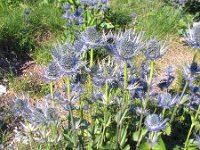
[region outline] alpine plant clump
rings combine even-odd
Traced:
[[[182,147],[187,150],[192,144],[199,148],[198,126],[200,106],[200,88],[196,81],[199,75],[200,69],[195,56],[192,62],[183,68],[183,73],[180,90],[177,91],[171,86],[175,79],[175,69],[170,66],[166,66],[164,76],[158,78],[155,73],[156,69],[156,60],[162,57],[169,48],[166,44],[154,38],[144,40],[144,32],[137,32],[131,29],[123,31],[106,30],[102,31],[101,25],[99,24],[96,13],[103,15],[105,10],[109,5],[109,0],[85,0],[75,1],[73,0],[63,6],[64,16],[67,22],[68,36],[67,40],[63,44],[57,43],[50,52],[52,56],[52,61],[42,70],[42,77],[49,85],[49,94],[39,100],[32,101],[27,97],[16,97],[12,106],[12,113],[18,122],[13,130],[14,134],[10,145],[13,149],[17,149],[16,145],[21,143],[32,149],[117,149],[134,149],[139,150],[146,146],[149,149],[159,149],[166,148],[165,142],[167,138],[171,138],[172,134],[176,134],[174,128],[176,124],[180,124],[180,120],[184,120],[184,114],[191,115],[192,121],[191,126],[187,121],[186,126],[190,128]],[[189,30],[185,37],[188,44],[195,48],[199,49],[199,40],[198,36],[199,28],[193,30]],[[135,58],[142,56],[144,58],[140,64],[135,64]],[[197,136],[192,140],[193,134]]]

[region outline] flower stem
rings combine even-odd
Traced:
[[[49,85],[50,91],[51,99],[53,99],[54,92],[53,91],[53,82],[50,82]]]
[[[94,57],[94,50],[92,48],[90,51],[90,69],[93,65]]]
[[[72,126],[72,130],[74,139],[75,143],[74,141],[74,145],[77,149],[78,144],[77,146],[77,141],[78,139],[77,138],[75,126],[74,122],[73,113],[71,105],[71,94],[70,81],[69,77],[66,78],[67,90],[67,94],[69,103],[68,106],[69,110],[69,114]]]
[[[125,63],[124,66],[124,91],[128,90],[127,89],[128,75],[128,70],[127,63]]]
[[[162,117],[164,118],[166,110],[165,107],[162,111]]]
[[[177,104],[173,111],[170,121],[171,124],[174,120],[175,115],[177,110],[179,106],[179,104]],[[183,97],[188,86],[188,81],[186,81],[186,83],[182,92],[181,97],[180,95],[180,100],[178,101],[181,101]]]
[[[198,49],[195,49],[193,58],[192,62],[195,62],[199,51]]]
[[[187,150],[188,149],[189,139],[192,133],[193,128],[195,127],[195,123],[199,114],[200,110],[200,106],[199,104],[198,109],[196,113],[194,118],[194,122],[192,122],[192,123],[189,130],[185,143],[185,145],[184,150]]]
[[[138,139],[136,147],[136,150],[138,150],[140,144],[142,140],[142,136],[141,138],[142,132],[142,123],[144,115],[144,112],[147,106],[148,101],[150,96],[150,87],[152,82],[153,76],[154,67],[154,63],[152,60],[151,64],[150,75],[149,74],[148,87],[147,95],[146,99],[145,99],[143,104],[142,105],[142,112],[140,118],[139,124],[139,128],[138,130],[139,132]]]
[[[107,81],[105,86],[106,94],[106,104],[108,107],[109,101],[109,87]]]
[[[184,150],[187,150],[188,148],[189,139],[193,129],[194,125],[193,123],[190,127],[188,134],[186,139],[185,144]]]

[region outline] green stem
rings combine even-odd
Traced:
[[[186,139],[185,144],[184,150],[187,150],[188,148],[189,139],[193,129],[194,125],[193,123],[190,127],[188,134]]]
[[[93,61],[94,57],[94,50],[92,48],[90,51],[90,69],[93,65],[93,63],[94,59]]]
[[[124,91],[128,90],[127,89],[128,76],[128,72],[127,63],[125,63],[124,66]]]
[[[195,62],[199,51],[198,49],[195,49],[193,58],[192,62]]]
[[[179,104],[177,104],[177,105],[174,109],[170,120],[170,124],[173,122],[176,112],[179,106]],[[178,101],[181,101],[183,97],[188,86],[188,81],[186,81],[186,83],[182,92],[181,97],[180,95],[180,100]]]
[[[73,113],[71,105],[71,93],[70,80],[68,76],[66,79],[67,89],[67,93],[69,104],[68,106],[69,110],[70,120],[71,118],[72,129],[74,140],[75,141],[74,144],[77,149],[78,144],[77,146],[77,138],[75,126],[74,122]]]
[[[119,134],[120,136],[119,131],[120,125],[121,124],[117,123],[117,127],[116,138],[117,138],[116,141],[116,145],[119,150],[119,146],[120,148],[119,144],[120,139]]]
[[[164,118],[166,110],[165,107],[162,111],[162,117]]]
[[[53,82],[50,82],[49,85],[50,91],[51,99],[53,99],[54,92],[53,91]]]
[[[144,113],[145,109],[146,109],[150,94],[150,88],[153,77],[154,66],[154,62],[152,60],[151,64],[150,75],[149,74],[148,86],[147,97],[142,105],[143,106],[142,111],[142,113],[140,117],[139,125],[139,129],[138,132],[139,130],[138,141],[136,146],[136,150],[138,150],[140,144],[142,140],[142,136],[141,138],[142,132],[142,123],[144,115]]]
[[[105,89],[106,91],[106,104],[108,107],[109,101],[109,87],[107,81],[106,83]]]
[[[200,106],[199,104],[198,109],[195,115],[194,120],[194,121],[191,125],[186,139],[185,144],[184,150],[187,150],[188,149],[189,139],[192,133],[193,128],[195,127],[195,123],[199,114],[200,110]]]

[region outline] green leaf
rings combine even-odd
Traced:
[[[123,120],[125,117],[129,109],[126,109],[122,116],[121,115],[120,123],[118,124],[122,124]]]
[[[100,26],[103,28],[110,29],[114,28],[114,25],[113,27],[112,23],[103,22],[103,24],[102,22]]]
[[[137,131],[133,133],[133,139],[134,141],[138,141],[139,137],[138,138],[139,134],[139,131]],[[148,131],[147,128],[143,128],[142,131],[141,135],[142,137],[146,135]]]
[[[171,126],[168,122],[164,131],[166,135],[170,136],[171,134]]]
[[[130,150],[130,145],[126,145],[123,149],[124,150]]]
[[[139,145],[139,150],[146,150],[150,149],[150,146],[151,148],[151,150],[166,150],[166,148],[165,144],[162,139],[161,136],[158,140],[157,145],[153,147],[151,147],[146,139],[143,143],[141,143],[140,147]]]
[[[128,126],[127,126],[122,129],[121,138],[120,146],[123,147],[124,147],[124,146],[127,141],[127,132]]]

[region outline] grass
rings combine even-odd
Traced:
[[[47,38],[45,33],[50,33],[51,37],[52,38],[62,34],[64,30],[65,22],[63,18],[62,17],[62,10],[58,7],[54,7],[54,5],[50,3],[34,3],[33,5],[20,3],[18,4],[17,2],[13,4],[8,2],[2,2],[4,1],[0,2],[0,16],[1,20],[0,25],[0,45],[3,46],[7,46],[9,50],[13,50],[18,52],[29,51],[33,50],[40,46],[42,41]],[[23,12],[26,10],[30,10],[30,14],[28,15]]]
[[[49,89],[49,85],[47,84],[37,83],[36,81],[34,82],[31,78],[31,77],[27,76],[29,77],[17,78],[11,75],[10,76],[9,74],[8,79],[10,86],[9,88],[16,92],[16,93],[20,94],[22,91],[28,93],[31,97],[35,97],[39,98],[43,97],[49,93],[50,92]]]
[[[168,35],[171,36],[177,36],[182,30],[186,29],[187,25],[188,22],[192,21],[192,20],[191,16],[185,14],[182,10],[178,9],[175,9],[175,8],[171,6],[163,5],[165,3],[161,0],[156,0],[152,1],[146,0],[137,0],[133,1],[129,0],[126,0],[126,2],[118,0],[116,0],[112,2],[112,10],[122,14],[131,15],[132,13],[136,13],[138,17],[137,18],[135,28],[140,31],[145,31],[146,38],[155,37],[159,39],[165,39]]]

